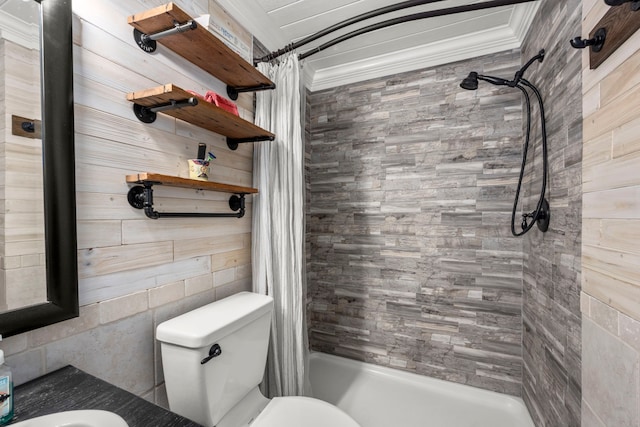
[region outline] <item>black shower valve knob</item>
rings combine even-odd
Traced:
[[[522,221],[521,226],[522,230],[526,230],[529,226],[528,218],[535,219],[536,215],[536,214],[535,210],[534,212],[522,214]]]

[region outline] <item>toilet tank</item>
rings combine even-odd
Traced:
[[[271,297],[248,292],[242,292],[207,305],[162,323],[156,329],[156,339],[160,341],[164,376],[170,410],[206,426],[215,426],[226,413],[262,381],[267,355],[273,301]],[[202,360],[209,356],[209,350],[215,344],[219,344],[221,351],[220,355],[201,365]]]

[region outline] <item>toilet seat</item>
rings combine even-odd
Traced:
[[[250,427],[325,427],[329,426],[334,427],[360,427],[360,425],[342,410],[328,403],[318,399],[305,397],[299,397],[278,397],[271,400],[271,401],[252,423]]]

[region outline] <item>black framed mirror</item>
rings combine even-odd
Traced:
[[[78,289],[76,226],[75,176],[73,93],[72,0],[31,0],[40,3],[41,23],[41,48],[40,53],[41,75],[42,129],[44,225],[46,264],[46,302],[0,313],[0,335],[9,336],[79,316]]]

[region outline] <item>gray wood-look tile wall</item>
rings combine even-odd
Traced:
[[[482,83],[478,91],[464,91],[458,84],[471,71],[509,77],[520,67],[520,51],[507,52],[308,94],[309,122],[307,129],[308,182],[307,229],[309,310],[308,315],[310,344],[312,349],[515,395],[522,393],[522,343],[523,239],[511,238],[509,222],[521,158],[522,130],[521,92]]]
[[[522,60],[526,61],[544,47],[547,53],[543,63],[531,67],[526,76],[539,87],[544,97],[548,127],[549,153],[549,199],[551,206],[551,224],[548,233],[533,232],[528,234],[524,240],[523,360],[524,364],[523,385],[523,397],[537,426],[542,427],[580,427],[581,377],[581,326],[580,299],[582,202],[582,102],[581,51],[571,48],[568,40],[581,33],[582,9],[580,0],[557,1],[543,0],[522,49]],[[528,175],[535,177],[525,189],[527,196],[538,192],[542,176],[540,164]],[[534,147],[539,159],[541,144],[538,132]]]

